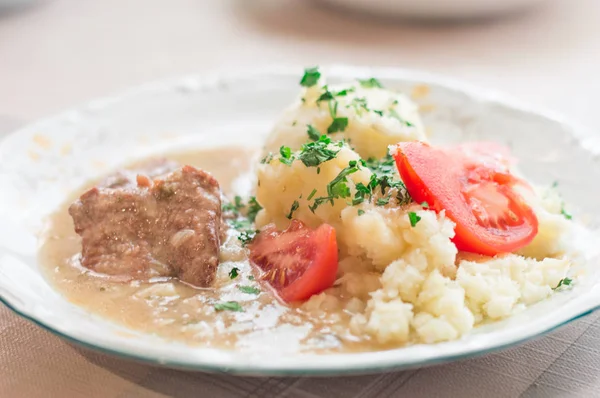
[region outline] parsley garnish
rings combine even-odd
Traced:
[[[345,130],[348,125],[348,118],[346,117],[335,117],[327,130],[327,133],[330,134],[337,132],[341,132],[345,131]]]
[[[290,166],[294,159],[293,158],[291,154],[291,148],[286,146],[281,146],[280,149],[280,155],[281,155],[280,159],[279,159],[281,163],[283,163]]]
[[[371,78],[367,79],[358,79],[359,82],[362,87],[367,88],[383,88],[383,85],[375,78]]]
[[[322,204],[328,201],[333,205],[333,199],[350,197],[351,193],[347,183],[347,176],[358,171],[360,166],[356,159],[349,162],[347,167],[341,170],[339,174],[327,185],[327,192],[328,196],[316,198],[312,206],[308,208],[314,213],[315,209]]]
[[[244,230],[246,231],[241,231],[239,237],[238,235],[238,239],[242,244],[242,246],[245,246],[253,241],[255,237],[259,232],[258,230]]]
[[[295,199],[292,205],[289,213],[286,217],[289,219],[292,219],[293,214],[299,207],[299,202],[296,200]]]
[[[229,271],[229,275],[230,279],[235,279],[239,274],[239,268],[235,267],[234,267]]]
[[[240,230],[250,229],[251,227],[251,221],[243,218],[237,218],[239,219],[230,220],[228,221],[230,225],[234,227],[235,229]]]
[[[321,74],[318,69],[318,67],[315,67],[311,68],[307,68],[304,70],[304,74],[300,82],[300,85],[306,87],[311,87],[315,85],[318,81],[321,76]]]
[[[265,157],[261,159],[260,163],[262,164],[269,163],[271,162],[273,158],[273,155],[270,151]]]
[[[383,115],[383,111],[379,110],[374,110],[372,111],[382,117]]]
[[[350,87],[350,88],[338,91],[334,95],[339,97],[342,96],[347,96],[347,94],[355,91],[356,90],[352,87]]]
[[[390,199],[390,197],[382,197],[377,199],[376,204],[378,206],[383,206],[388,204]]]
[[[214,307],[216,311],[228,311],[239,312],[243,312],[244,310],[238,302],[234,301],[228,301],[226,302],[222,302],[216,303],[215,302]]]
[[[410,122],[400,117],[400,116],[396,111],[395,109],[390,109],[389,114],[390,112],[390,117],[391,117],[398,120],[400,122],[404,124],[408,127],[412,127],[415,125]]]
[[[327,186],[327,191],[329,195],[335,198],[339,197],[344,198],[348,197],[351,194],[347,185],[347,176],[356,172],[359,170],[358,162],[354,160],[351,161],[349,161],[349,165],[340,172]]]
[[[351,101],[351,105],[353,105],[358,112],[361,108],[368,112],[369,111],[369,107],[368,109],[366,98],[362,97],[360,98],[355,98]]]
[[[332,93],[326,89],[328,88],[325,85],[325,92],[315,101],[318,103],[324,101],[329,101],[333,99],[334,99],[333,93]]]
[[[572,220],[572,215],[565,210],[563,204],[563,207],[561,207],[561,214],[568,220]]]
[[[262,206],[257,202],[256,197],[252,196],[251,196],[248,202],[248,209],[247,216],[250,221],[253,222],[255,221],[257,213],[261,210],[262,210]]]
[[[569,287],[572,285],[573,281],[572,279],[567,277],[568,278],[561,279],[558,284],[553,290],[558,290],[565,287]]]
[[[337,113],[338,103],[337,101],[329,101],[328,104],[328,106],[331,118],[334,119],[337,117]]]
[[[248,278],[248,280],[252,280],[251,281],[255,280],[255,277],[253,275],[249,275]]]
[[[365,214],[365,211],[361,209],[358,209],[358,216],[363,216],[361,215]]]
[[[255,287],[251,286],[238,285],[238,289],[242,292],[248,294],[253,294],[258,295],[261,291],[261,290]]]
[[[324,101],[329,101],[334,100],[334,97],[338,97],[347,96],[347,94],[354,91],[353,87],[335,92],[333,92],[329,91],[327,86],[322,87],[325,91],[321,95],[316,101],[318,103]]]
[[[310,139],[314,141],[320,140],[319,139],[321,135],[317,129],[311,125],[308,125],[307,128],[307,133]]]
[[[222,205],[222,210],[225,211],[229,211],[233,212],[237,215],[239,215],[240,210],[244,207],[244,205],[241,197],[236,195],[234,198],[234,202],[233,203],[229,202]]]
[[[412,227],[415,227],[417,224],[421,219],[421,217],[417,214],[414,212],[408,212],[408,216]]]
[[[334,150],[327,148],[332,141],[325,135],[321,135],[316,142],[310,142],[303,145],[298,157],[306,167],[316,167],[322,163],[335,158],[339,150]]]
[[[408,193],[403,182],[398,179],[395,162],[391,155],[387,154],[384,158],[378,160],[370,157],[365,163],[366,165],[373,173],[369,182],[368,187],[374,193],[377,187],[379,187],[383,195],[386,189],[391,188],[397,189],[397,193],[396,197],[400,205],[411,203],[412,199]]]
[[[314,205],[309,206],[309,209],[314,213],[317,208],[322,204],[328,201],[331,201],[333,205],[333,198],[329,197],[319,197],[317,198],[316,198],[313,204]]]
[[[314,188],[307,198],[307,200],[311,200],[317,192],[316,188],[315,190]]]
[[[430,207],[428,203],[428,202],[425,201],[421,203],[421,207],[425,209],[429,209]]]

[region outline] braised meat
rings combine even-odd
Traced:
[[[218,182],[209,174],[190,166],[173,170],[173,165],[168,163],[154,163],[144,171],[134,172],[124,171],[109,177],[103,184],[88,191],[68,209],[73,219],[76,231],[82,238],[82,265],[98,273],[128,277],[132,279],[145,279],[157,276],[176,276],[185,282],[204,288],[212,284],[218,263],[221,227],[221,196]]]

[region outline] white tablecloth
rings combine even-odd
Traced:
[[[562,111],[579,122],[600,130],[599,108],[600,98],[600,0],[552,0],[543,8],[506,19],[467,24],[422,26],[345,14],[302,0],[105,0],[101,1],[49,0],[20,11],[0,13],[0,133],[73,104],[149,80],[173,75],[226,69],[255,68],[275,62],[307,65],[344,62],[348,63],[413,67],[447,74],[478,84],[503,89],[521,98]],[[497,397],[600,396],[600,313],[593,314],[540,339],[509,350],[479,358],[419,370],[355,377],[331,378],[244,378],[165,370],[110,357],[73,346],[0,307],[0,397],[301,397]]]

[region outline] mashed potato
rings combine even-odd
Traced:
[[[266,151],[277,154],[282,146],[289,146],[293,152],[283,163],[280,155],[270,156],[259,166],[257,198],[264,208],[257,218],[258,227],[273,222],[281,229],[286,227],[292,217],[314,227],[326,222],[336,229],[340,254],[339,278],[335,287],[308,300],[303,306],[306,311],[328,312],[333,308],[351,313],[350,328],[355,335],[367,335],[380,344],[429,343],[457,339],[484,321],[502,319],[527,306],[548,297],[569,271],[570,263],[564,256],[566,249],[563,239],[569,223],[560,215],[562,203],[554,193],[542,193],[526,188],[521,192],[539,217],[539,232],[535,239],[518,253],[493,257],[461,255],[452,241],[455,224],[442,212],[438,213],[403,199],[401,182],[381,187],[369,199],[355,202],[361,184],[367,186],[379,170],[363,161],[370,157],[383,158],[387,153],[387,146],[400,141],[425,139],[416,107],[406,97],[378,88],[365,88],[358,84],[343,85],[330,91],[352,90],[338,99],[337,114],[349,118],[346,130],[329,135],[333,140],[344,139],[343,143],[328,143],[326,149],[337,151],[337,155],[314,166],[305,164],[301,159],[307,140],[307,125],[325,133],[332,120],[327,102],[316,102],[326,89],[320,84],[303,90],[300,99],[285,111],[268,140]],[[315,205],[315,198],[327,197],[332,191],[332,181],[353,164],[357,170],[345,176],[342,196]],[[396,109],[398,118],[374,112],[368,109]],[[353,105],[357,98],[366,98],[368,110]]]

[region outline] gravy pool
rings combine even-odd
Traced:
[[[52,285],[70,301],[104,318],[135,330],[190,344],[255,352],[270,352],[274,353],[299,352],[363,351],[381,348],[368,338],[351,335],[349,329],[350,314],[342,310],[317,314],[304,312],[300,307],[281,303],[266,283],[261,283],[259,275],[248,262],[246,249],[242,248],[236,237],[230,234],[222,245],[220,262],[214,287],[200,290],[173,278],[156,278],[148,282],[135,281],[124,283],[106,276],[95,274],[80,266],[81,239],[74,231],[73,222],[68,213],[68,206],[89,187],[86,187],[77,193],[54,214],[50,217],[39,254],[41,267]],[[251,186],[252,164],[256,163],[256,151],[239,148],[218,148],[209,150],[168,154],[162,156],[168,159],[200,168],[212,173],[218,180],[225,195],[231,196]],[[215,310],[215,303],[238,302],[244,311]],[[239,275],[231,280],[229,273],[233,267],[239,268]],[[247,293],[241,290],[257,291],[243,287],[260,289],[259,294]]]

